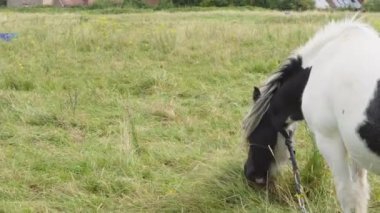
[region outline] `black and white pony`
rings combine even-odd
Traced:
[[[271,76],[265,85],[259,89],[255,88],[253,93],[254,105],[245,118],[243,124],[246,138],[250,145],[247,160],[244,167],[245,176],[250,181],[260,184],[265,184],[283,162],[287,161],[289,157],[282,132],[293,135],[296,121],[305,120],[308,126],[313,133],[319,150],[328,164],[333,174],[338,198],[343,211],[347,213],[353,210],[358,213],[367,212],[367,206],[369,198],[369,188],[367,178],[367,170],[380,174],[380,39],[378,33],[368,25],[354,20],[329,23],[303,46],[297,50],[277,72]]]

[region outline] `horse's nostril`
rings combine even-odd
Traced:
[[[244,166],[244,174],[246,178],[250,184],[253,183],[262,186],[266,184],[266,177],[261,176],[256,174],[255,173],[254,167],[251,165],[247,165],[247,163],[245,163]]]

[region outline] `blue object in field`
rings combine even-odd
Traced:
[[[0,39],[4,41],[9,42],[18,35],[15,33],[0,33]]]

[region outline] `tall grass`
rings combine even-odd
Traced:
[[[273,187],[267,190],[249,188],[242,174],[242,167],[246,154],[240,131],[241,119],[249,107],[252,87],[261,83],[294,49],[304,42],[321,26],[333,18],[345,17],[345,13],[293,13],[289,15],[277,12],[240,11],[231,9],[208,12],[162,12],[114,15],[74,14],[66,13],[54,14],[5,12],[0,14],[1,31],[19,33],[13,42],[0,42],[0,212],[32,212],[53,211],[76,212],[139,212],[218,212],[295,212],[297,208],[294,196],[294,187],[289,168],[285,168]],[[314,212],[336,212],[338,207],[327,168],[317,152],[306,128],[301,125],[297,134],[297,153],[310,209]],[[375,206],[380,194],[377,178],[372,177],[373,188],[371,205]],[[377,14],[368,14],[368,20],[380,29]]]

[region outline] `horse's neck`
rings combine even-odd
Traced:
[[[310,72],[310,68],[303,68],[282,85],[276,93],[271,103],[271,109],[270,111],[279,113],[274,113],[273,119],[276,129],[284,128],[282,127],[288,125],[295,121],[303,120],[303,115],[301,109],[301,104],[302,104],[301,100],[303,92],[309,77]]]

